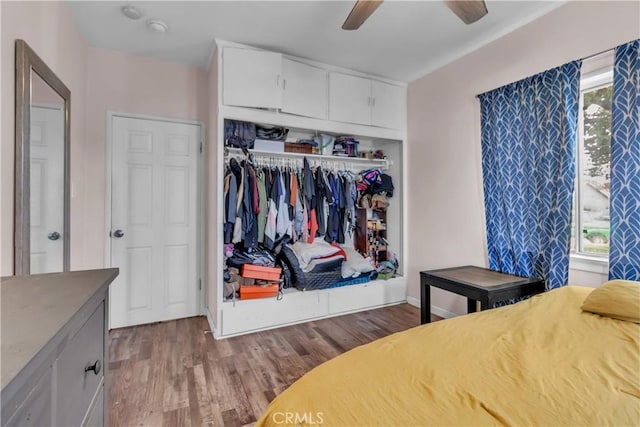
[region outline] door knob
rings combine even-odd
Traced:
[[[85,367],[85,373],[91,371],[93,371],[95,375],[98,375],[100,372],[101,368],[101,364],[100,360],[96,360],[94,364],[89,366]]]
[[[120,229],[118,229],[111,233],[112,237],[118,238],[122,238],[124,236],[124,232]]]
[[[56,231],[52,231],[54,232],[50,232],[47,236],[48,239],[54,241],[59,239],[60,238],[60,234]]]

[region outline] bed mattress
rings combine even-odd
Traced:
[[[352,350],[315,368],[274,399],[257,426],[305,425],[356,426],[487,425],[618,425],[640,425],[640,325],[580,311],[580,306],[591,289],[569,286],[542,294],[517,304],[425,325],[395,334]]]

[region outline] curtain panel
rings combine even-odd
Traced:
[[[615,53],[612,110],[611,167],[610,216],[611,220],[609,266],[609,279],[617,279],[640,280],[640,40],[636,40],[616,48]]]
[[[581,61],[575,61],[480,95],[481,115],[483,183],[489,260],[490,269],[511,274],[545,279],[547,289],[567,285],[571,228],[571,212],[575,174],[575,161]]]

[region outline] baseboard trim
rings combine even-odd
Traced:
[[[431,310],[432,314],[434,314],[445,319],[447,319],[459,316],[460,315],[443,309],[439,307],[435,306],[432,305],[432,309]]]
[[[437,306],[431,305],[431,313],[446,319],[455,317],[459,316],[458,314],[445,310]],[[407,303],[413,306],[420,308],[421,306],[420,301],[416,298],[408,296],[407,299]]]
[[[204,308],[205,313],[212,335],[215,339],[218,339],[219,337],[218,331],[216,327],[214,322],[213,317],[208,307]]]

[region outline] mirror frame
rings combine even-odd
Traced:
[[[63,262],[62,271],[70,271],[70,100],[71,92],[47,65],[29,46],[24,40],[17,39],[15,45],[15,196],[15,206],[14,275],[30,275],[30,269],[30,129],[30,114],[32,89],[31,72],[35,72],[46,83],[64,100],[64,154],[63,241]]]

